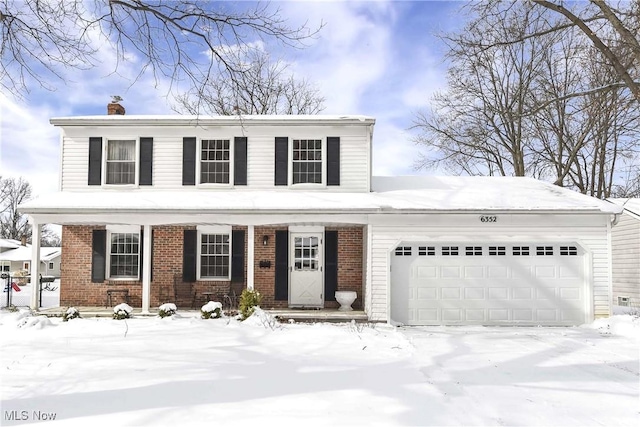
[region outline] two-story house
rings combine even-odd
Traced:
[[[370,320],[414,324],[579,324],[610,313],[610,223],[620,209],[614,205],[533,179],[481,177],[372,177],[373,118],[361,116],[127,116],[119,104],[110,104],[106,116],[53,118],[50,122],[61,129],[60,191],[21,205],[21,211],[30,214],[36,237],[41,223],[62,223],[61,305],[104,306],[107,290],[127,289],[132,305],[146,310],[175,299],[175,289],[187,285],[196,294],[220,300],[233,283],[261,292],[263,308],[336,308],[335,290],[357,291],[354,308],[364,310]]]

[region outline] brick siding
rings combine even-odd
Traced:
[[[62,260],[60,302],[61,306],[105,306],[107,289],[125,288],[129,290],[130,304],[134,307],[142,307],[142,281],[124,281],[106,280],[101,283],[91,283],[92,230],[106,228],[102,226],[65,225],[62,229]],[[188,285],[182,281],[183,243],[183,230],[196,227],[174,226],[153,226],[153,266],[150,301],[150,306],[155,307],[166,302],[175,302],[180,307],[189,308],[193,302],[196,309],[206,302],[201,296],[204,291],[214,292],[212,300],[224,302],[224,295],[229,293],[230,285],[229,281],[198,281]],[[339,246],[338,255],[338,290],[351,290],[358,292],[358,298],[352,307],[362,309],[363,283],[363,227],[333,227],[326,230],[337,230]],[[262,304],[263,308],[287,308],[287,301],[274,301],[275,259],[275,231],[288,229],[284,227],[274,227],[256,226],[254,230],[255,243],[254,287],[263,297]],[[175,285],[187,290],[187,296],[182,296],[177,302],[174,292]],[[247,227],[233,226],[234,230],[245,229],[245,248],[247,248]],[[245,254],[244,277],[244,286],[246,289],[247,265],[247,258]],[[338,307],[336,301],[325,301],[325,307]],[[260,261],[270,261],[270,268],[260,267]],[[122,302],[119,294],[112,303],[116,304]],[[268,245],[263,245],[263,237],[268,235]]]

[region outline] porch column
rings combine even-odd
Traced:
[[[143,225],[143,242],[142,277],[142,314],[149,314],[150,302],[150,293],[151,271],[152,266],[151,265],[151,242],[152,234],[150,225]]]
[[[32,217],[30,217],[29,222],[31,223],[32,231],[32,252],[30,268],[30,280],[32,292],[30,302],[30,308],[33,310],[39,310],[39,304],[38,300],[39,290],[40,266],[40,251],[41,229],[41,225]]]
[[[247,242],[248,240],[247,249],[247,290],[254,290],[254,269],[255,257],[254,252],[255,234],[254,225],[248,225],[248,231]]]

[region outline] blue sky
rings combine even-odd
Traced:
[[[290,70],[316,84],[326,100],[324,114],[363,114],[375,117],[377,121],[374,133],[374,175],[432,174],[437,171],[417,171],[412,168],[420,150],[411,141],[410,125],[416,111],[427,108],[431,94],[445,86],[444,48],[435,34],[461,25],[459,11],[462,2],[410,1],[335,2],[272,2],[292,26],[306,22],[312,28],[321,22],[325,23],[317,38],[308,42],[308,48],[301,50],[280,50],[277,54],[290,64]],[[121,95],[128,114],[173,114],[167,95],[168,81],[157,83],[147,74],[132,85],[133,78],[139,71],[139,64],[135,58],[119,66],[117,75],[112,73],[114,56],[108,47],[100,50],[101,65],[89,71],[70,70],[66,72],[67,84],[52,80],[55,91],[48,91],[35,87],[20,100],[0,94],[0,175],[26,178],[33,185],[35,195],[57,191],[60,156],[59,131],[48,123],[51,117],[104,114],[112,95]]]

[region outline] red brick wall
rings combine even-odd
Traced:
[[[106,290],[121,287],[129,290],[130,302],[133,307],[141,307],[141,296],[142,286],[140,281],[105,281],[101,283],[91,283],[91,274],[92,230],[105,227],[71,225],[62,227],[62,261],[60,302],[62,306],[103,306],[106,300]],[[166,302],[174,302],[174,281],[181,283],[183,255],[183,230],[196,227],[172,226],[153,226],[153,267],[150,306],[155,307]],[[337,230],[339,246],[338,259],[338,290],[355,290],[359,295],[353,308],[362,308],[363,276],[363,227],[333,227],[326,230]],[[254,278],[255,289],[263,295],[262,306],[266,308],[287,308],[287,301],[274,301],[275,259],[275,230],[286,230],[286,227],[265,227],[255,226],[255,253]],[[214,300],[223,302],[223,298],[229,289],[229,281],[198,281],[193,284],[193,289],[196,295],[200,295],[204,290],[214,292]],[[260,268],[259,261],[271,261],[271,268]],[[207,301],[198,297],[195,302],[196,309]],[[337,307],[337,302],[327,300],[324,307]],[[246,227],[232,227],[245,230],[245,248],[247,248],[247,239]],[[265,234],[269,239],[268,244],[264,247],[263,240]],[[247,259],[245,255],[245,288],[246,284]],[[190,305],[191,301],[182,301],[182,305]],[[114,299],[114,304],[122,302]]]

